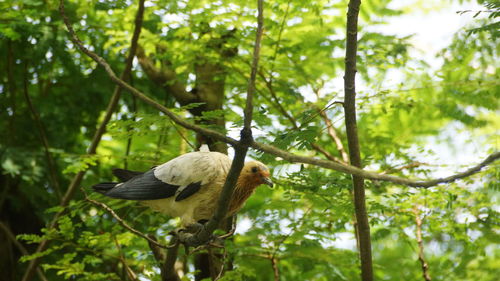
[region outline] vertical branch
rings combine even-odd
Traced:
[[[324,110],[319,110],[319,113],[325,123],[326,124],[328,133],[332,140],[335,142],[337,149],[341,155],[344,163],[347,164],[349,163],[349,157],[346,151],[343,146],[342,142],[335,129],[332,122]]]
[[[24,96],[26,100],[29,109],[35,122],[37,128],[39,133],[40,139],[44,148],[45,155],[47,159],[47,163],[49,172],[49,176],[58,199],[61,199],[62,194],[57,176],[56,165],[51,153],[50,154],[48,139],[45,129],[40,117],[33,104],[29,95],[28,84],[28,64],[25,60],[24,66],[23,89]]]
[[[270,260],[273,270],[274,281],[279,281],[280,279],[280,277],[278,265],[278,261],[276,257],[271,255]]]
[[[415,214],[416,228],[416,235],[418,247],[419,248],[418,259],[420,261],[422,270],[422,274],[425,281],[430,281],[432,280],[429,274],[429,266],[425,259],[424,254],[424,248],[422,236],[422,220],[419,215],[418,209],[419,208],[415,206],[413,210],[414,216]]]
[[[115,243],[119,255],[119,259],[129,279],[133,281],[140,281],[135,273],[128,265],[122,250],[121,246],[115,236],[113,236],[113,239]]]
[[[9,130],[12,137],[10,141],[12,142],[15,141],[13,137],[17,135],[15,133],[16,129],[16,115],[17,111],[16,107],[16,95],[17,89],[14,76],[14,66],[15,68],[14,60],[15,62],[12,44],[12,40],[8,39],[7,42],[7,49],[6,68],[8,88],[10,99],[11,116],[9,119]]]
[[[344,80],[345,97],[344,101],[346,132],[347,134],[350,160],[351,164],[362,169],[356,119],[356,109],[355,98],[356,94],[355,87],[356,63],[357,41],[358,17],[361,0],[350,0],[348,6],[347,18],[346,35],[345,75]],[[359,246],[361,265],[361,279],[364,281],[369,281],[373,280],[372,258],[371,247],[370,230],[366,208],[365,201],[364,179],[360,176],[352,175],[353,183],[353,196],[357,226],[359,241]]]
[[[129,135],[127,139],[127,143],[126,147],[124,163],[124,169],[128,169],[128,158],[130,155],[132,144],[132,135]],[[136,122],[137,106],[136,96],[132,96],[132,111],[133,115],[132,119],[135,123]],[[129,127],[126,129],[130,132],[132,129],[133,128]],[[130,76],[131,85],[133,85],[131,77]]]
[[[258,65],[260,54],[260,48],[263,30],[263,0],[258,0],[258,25],[257,29],[255,42],[254,47],[250,78],[248,84],[246,103],[244,111],[244,130],[251,130],[251,125],[253,114],[253,97],[256,88],[255,83],[258,69]]]
[[[255,91],[255,84],[260,54],[260,44],[263,32],[263,0],[258,0],[258,25],[257,29],[252,63],[251,74],[248,85],[246,105],[244,111],[244,126],[240,133],[241,137],[240,141],[234,146],[235,151],[235,155],[219,198],[217,208],[213,216],[205,226],[195,235],[188,237],[184,242],[189,245],[198,245],[208,241],[214,230],[220,225],[221,221],[225,218],[233,191],[240,173],[243,167],[248,148],[253,142],[251,126],[253,111],[253,95]]]
[[[117,85],[114,90],[113,95],[107,107],[105,116],[94,136],[87,152],[89,154],[95,154],[98,145],[102,137],[105,132],[106,126],[110,120],[113,113],[118,103],[121,92],[121,88]],[[137,43],[142,26],[144,7],[144,0],[140,0],[138,9],[135,20],[135,27],[128,56],[126,60],[126,66],[120,78],[125,79],[130,76],[133,60],[137,47]],[[66,207],[76,191],[82,180],[86,172],[87,171],[79,171],[73,178],[66,192],[60,202],[60,206]],[[31,260],[25,273],[21,281],[27,281],[31,280],[36,269],[40,261],[39,258]],[[68,29],[74,34],[74,31],[64,10],[64,0],[60,0],[59,10]],[[48,226],[47,229],[53,229],[57,224],[59,217],[63,214],[64,209],[56,214]],[[45,250],[49,244],[49,240],[42,240],[34,253],[39,253]],[[80,46],[81,41],[74,45]]]
[[[16,238],[14,234],[11,230],[7,225],[0,221],[0,229],[4,232],[7,237],[18,249],[21,253],[23,255],[29,255],[28,251],[26,249]],[[41,281],[48,281],[43,272],[40,268],[37,268],[37,274]]]

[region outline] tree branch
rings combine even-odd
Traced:
[[[259,75],[264,82],[271,96],[272,100],[271,100],[265,96],[263,97],[272,104],[282,115],[286,117],[291,124],[294,130],[300,131],[300,127],[298,126],[295,118],[289,113],[286,110],[282,105],[277,96],[275,92],[273,87],[271,77],[268,81],[262,71],[259,71]],[[312,143],[311,146],[313,149],[322,154],[329,160],[342,163],[342,160],[334,156],[324,148],[320,146],[316,143]]]
[[[172,94],[179,103],[183,106],[196,101],[197,99],[195,95],[187,91],[186,90],[186,86],[180,82],[176,75],[175,71],[169,68],[165,69],[160,69],[156,67],[152,59],[147,57],[143,49],[139,46],[137,53],[138,61],[144,71],[153,82],[162,87],[166,88],[168,92]]]
[[[263,30],[263,5],[262,0],[258,0],[258,24],[254,46],[253,57],[251,70],[251,74],[248,85],[246,104],[244,111],[244,130],[251,131],[251,125],[253,114],[253,97],[256,88],[255,84],[258,67],[259,60],[260,56],[260,47]]]
[[[296,155],[269,145],[253,141],[249,146],[255,149],[280,157],[288,162],[309,164],[350,174],[360,176],[366,179],[385,181],[391,182],[412,187],[419,187],[428,188],[443,183],[448,183],[474,174],[478,172],[484,167],[500,158],[500,152],[496,152],[489,155],[484,161],[462,173],[443,178],[428,180],[409,179],[366,171],[350,165],[341,164],[333,161],[329,161],[315,158]],[[87,49],[77,37],[68,20],[64,21],[67,24],[70,35],[73,41],[79,49],[103,67],[108,74],[111,80],[144,102],[150,105],[165,114],[176,123],[185,128],[218,140],[234,146],[240,145],[238,141],[216,131],[201,127],[186,121],[168,109],[117,77],[107,62],[96,54]],[[333,104],[340,102],[334,102]]]
[[[278,265],[278,260],[275,256],[271,256],[270,259],[273,270],[274,281],[279,281],[280,279],[280,277]]]
[[[424,254],[424,247],[422,237],[422,220],[419,215],[418,207],[416,205],[413,210],[414,216],[415,214],[416,228],[416,234],[417,242],[419,250],[418,254],[418,258],[421,264],[422,272],[423,277],[425,281],[431,281],[431,278],[429,274],[429,266],[425,259]]]
[[[332,122],[328,117],[325,111],[322,110],[318,108],[320,116],[321,116],[327,127],[327,130],[330,137],[335,143],[338,150],[342,157],[342,162],[348,164],[349,162],[349,158],[348,154],[344,148],[342,142],[335,129]]]
[[[40,117],[33,104],[29,95],[28,84],[28,64],[25,60],[24,67],[24,79],[23,92],[30,111],[39,132],[40,139],[44,148],[45,155],[47,159],[47,163],[49,172],[49,176],[51,180],[53,186],[58,199],[61,200],[62,194],[57,176],[56,166],[53,158],[51,153],[47,135],[43,124]]]
[[[116,212],[104,203],[96,201],[92,199],[90,199],[86,194],[85,196],[85,200],[105,210],[111,214],[117,221],[122,226],[127,229],[134,234],[142,238],[147,240],[149,243],[153,244],[158,247],[166,249],[170,248],[170,247],[157,242],[149,237],[145,234],[135,229],[130,226],[120,217],[116,214]]]
[[[129,267],[124,256],[122,249],[117,239],[113,235],[113,239],[114,241],[116,246],[119,253],[119,259],[125,269],[126,273],[130,280],[135,281],[139,281],[138,277],[137,276],[133,270]]]
[[[248,85],[246,106],[244,112],[244,126],[240,133],[241,137],[240,141],[234,145],[235,155],[218,201],[217,208],[213,216],[202,230],[184,241],[188,245],[198,245],[206,243],[210,239],[213,232],[219,225],[226,215],[234,188],[242,168],[243,168],[244,162],[248,148],[253,141],[251,127],[253,111],[253,95],[255,91],[255,83],[259,59],[260,53],[260,46],[263,30],[263,0],[258,0],[258,25],[256,35],[250,79]]]
[[[356,96],[355,86],[356,64],[357,42],[358,17],[361,0],[350,0],[348,6],[346,30],[346,44],[345,67],[344,86],[345,96],[344,100],[345,118],[345,122],[349,151],[350,163],[357,167],[362,168],[357,128],[355,95]],[[369,281],[373,280],[372,256],[371,247],[370,229],[365,200],[364,180],[362,176],[352,175],[353,187],[353,196],[356,220],[358,243],[359,241],[359,252],[361,264],[361,279],[364,281]]]
[[[105,131],[107,125],[110,120],[118,102],[121,92],[121,88],[117,85],[107,107],[105,116],[98,129],[94,135],[87,153],[90,154],[95,154],[98,145]],[[126,60],[126,66],[121,76],[122,80],[127,78],[130,74],[133,60],[137,46],[137,42],[141,31],[144,11],[144,0],[139,0],[138,10],[135,19],[135,27],[128,56]],[[64,207],[68,206],[69,203],[86,172],[87,171],[79,171],[73,178],[60,203],[60,206]],[[36,258],[31,260],[25,273],[21,281],[29,281],[33,276],[35,270],[40,262],[40,258]],[[65,211],[64,209],[56,214],[50,223],[47,228],[52,229],[56,226],[59,218]],[[44,251],[48,245],[49,240],[42,240],[35,252],[36,253]],[[66,24],[68,24],[69,20],[64,12],[64,0],[60,0],[60,11]],[[80,40],[79,44],[83,44]]]
[[[177,237],[174,236],[171,240],[170,243],[168,251],[167,249],[167,254],[160,269],[161,269],[162,279],[164,281],[175,281],[180,280],[179,276],[175,270],[175,263],[177,259],[179,245],[179,241]]]
[[[4,232],[7,237],[18,249],[21,253],[23,255],[29,255],[29,254],[25,247],[17,240],[15,236],[7,225],[0,221],[0,229]],[[38,277],[43,281],[48,281],[43,272],[40,268],[36,269]]]

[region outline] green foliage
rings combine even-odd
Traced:
[[[46,251],[24,256],[0,244],[13,260],[12,280],[20,280],[29,260],[40,257],[48,280],[126,280],[126,265],[143,280],[160,280],[159,267],[146,242],[122,228],[109,214],[84,200],[79,189],[66,208],[58,206],[61,199],[52,178],[53,173],[63,195],[74,174],[87,170],[81,185],[83,191],[90,193],[90,186],[98,182],[112,181],[111,167],[126,167],[133,170],[145,170],[191,150],[187,143],[196,143],[196,135],[178,126],[154,109],[124,93],[95,155],[85,153],[102,118],[114,86],[102,69],[78,51],[68,38],[55,2],[7,0],[0,3],[0,52],[4,55],[0,66],[0,219],[6,222],[30,252],[44,239],[52,240]],[[437,55],[443,64],[433,71],[426,62],[411,56],[415,50],[411,38],[375,32],[369,27],[395,16],[405,17],[408,10],[394,10],[390,0],[363,1],[360,13],[358,63],[358,130],[363,161],[368,170],[415,178],[431,177],[464,169],[447,160],[447,153],[434,149],[438,143],[462,153],[458,140],[473,143],[482,152],[498,151],[498,101],[500,97],[498,15],[498,1],[481,1],[490,12],[486,18],[482,12],[473,23],[455,34],[451,43]],[[350,176],[309,165],[291,164],[273,156],[252,151],[250,156],[272,167],[276,189],[260,187],[239,213],[238,231],[233,240],[226,241],[226,250],[234,267],[219,280],[272,280],[277,269],[282,280],[358,280],[360,272],[353,225],[354,221]],[[347,147],[341,106],[344,68],[345,1],[279,1],[265,1],[265,28],[254,103],[254,136],[257,140],[300,155],[323,158],[312,146],[317,145],[335,157],[342,158],[320,111],[330,119],[341,142]],[[422,231],[425,254],[433,280],[496,280],[499,275],[498,224],[499,174],[498,164],[463,181],[422,190],[381,182],[366,182],[376,280],[422,280],[422,271],[417,256],[415,208],[423,220]],[[169,91],[151,81],[138,64],[134,64],[131,84],[194,123],[224,118],[228,132],[241,127],[255,34],[255,2],[234,0],[212,1],[156,1],[147,2],[140,45],[159,67],[172,69],[187,91],[194,93],[199,82],[194,70],[201,62],[220,63],[223,70],[213,80],[225,82],[223,108],[192,116],[189,111],[204,109],[208,104],[201,102],[180,106]],[[84,44],[106,59],[117,74],[123,69],[136,13],[136,2],[65,0],[68,15]],[[135,202],[115,200],[91,193],[91,198],[104,202],[140,232],[155,234],[164,244],[179,221],[153,213]],[[188,262],[183,280],[192,279],[194,272],[193,259],[180,249],[179,260]],[[29,96],[43,124],[41,131],[24,95]],[[396,87],[388,84],[395,72],[405,81]],[[60,212],[56,227],[49,231],[46,225]],[[40,139],[44,133],[50,147],[45,147]],[[48,164],[47,150],[53,159],[53,165]]]

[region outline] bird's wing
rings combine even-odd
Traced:
[[[149,171],[138,175],[123,183],[118,183],[104,192],[100,191],[107,196],[114,198],[134,200],[150,200],[167,198],[175,195],[179,187],[178,185],[169,184],[162,181],[155,177],[153,169]],[[102,184],[94,186],[94,190],[105,189],[107,187],[100,188]]]
[[[154,173],[155,177],[165,183],[179,187],[176,191],[176,201],[180,201],[189,197],[205,186],[210,186],[210,184],[216,180],[226,176],[232,161],[224,154],[215,152],[202,151],[204,152],[193,152],[185,154],[155,168]]]
[[[150,170],[144,173],[126,171],[126,173],[120,170],[113,171],[118,173],[117,177],[128,181],[121,183],[103,183],[93,186],[94,190],[104,194],[109,197],[132,200],[152,200],[168,198],[174,196],[176,201],[181,201],[193,195],[205,185],[210,186],[209,184],[220,178],[226,176],[232,161],[225,155],[217,152],[192,152],[180,156]]]

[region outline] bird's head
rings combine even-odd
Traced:
[[[238,181],[240,186],[246,186],[254,188],[262,184],[266,184],[273,188],[273,183],[270,177],[270,172],[266,165],[258,161],[248,161],[244,166],[242,170]]]

